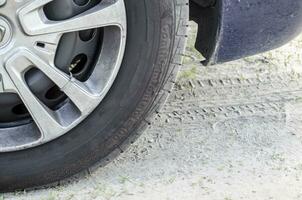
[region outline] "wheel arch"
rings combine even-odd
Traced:
[[[212,64],[221,63],[238,59],[244,57],[256,54],[276,48],[286,43],[298,35],[302,32],[302,1],[298,0],[245,0],[238,1],[230,0],[190,0],[190,18],[198,24],[198,34],[195,47],[206,59],[203,64]]]

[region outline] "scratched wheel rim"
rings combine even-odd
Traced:
[[[112,86],[120,68],[125,49],[126,39],[126,12],[123,0],[47,0],[0,1],[1,12],[0,17],[0,105],[0,152],[6,152],[17,151],[41,145],[56,139],[65,134],[78,125],[100,104]],[[71,10],[62,12],[61,8],[70,9]]]

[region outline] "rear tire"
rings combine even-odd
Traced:
[[[185,46],[187,26],[189,14],[188,7],[188,0],[125,0],[127,13],[128,29],[127,44],[123,63],[113,86],[105,98],[92,114],[87,117],[82,123],[63,136],[49,143],[26,150],[0,154],[0,191],[13,191],[19,189],[30,188],[56,182],[87,169],[101,160],[101,165],[106,164],[120,153],[139,136],[148,124],[154,112],[158,111],[166,99],[172,87],[178,70],[182,61],[182,55]]]

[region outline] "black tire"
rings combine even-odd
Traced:
[[[164,102],[173,85],[176,74],[180,65],[185,44],[188,18],[189,13],[187,0],[125,0],[128,18],[128,34],[126,52],[121,69],[113,86],[104,100],[92,114],[83,122],[71,131],[58,139],[43,145],[34,148],[16,152],[0,154],[0,191],[14,191],[14,190],[34,187],[56,182],[87,169],[101,160],[101,165],[106,164],[133,142],[148,124],[152,113],[156,112]]]

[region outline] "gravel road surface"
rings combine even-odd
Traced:
[[[0,200],[143,200],[237,200],[241,199],[260,200],[281,200],[302,199],[302,36],[280,49],[260,55],[221,65],[205,67],[198,63],[202,58],[194,51],[192,44],[196,29],[192,23],[190,30],[189,45],[186,52],[185,65],[181,71],[176,85],[166,105],[160,113],[156,115],[152,123],[139,140],[113,162],[102,168],[97,167],[88,173],[63,182],[60,186],[31,191],[0,195]]]

